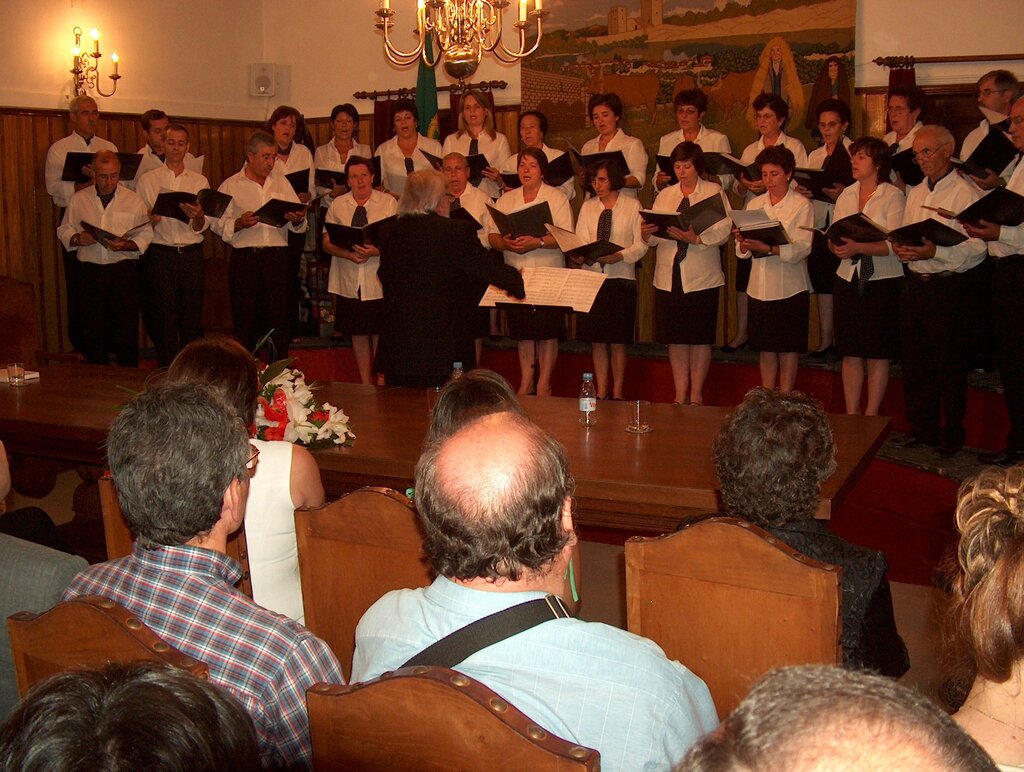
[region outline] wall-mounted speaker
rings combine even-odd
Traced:
[[[267,97],[275,95],[276,87],[276,72],[274,63],[254,63],[249,65],[249,95],[255,97]]]

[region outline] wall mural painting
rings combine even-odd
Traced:
[[[681,89],[699,87],[710,99],[704,123],[727,134],[736,155],[757,136],[751,103],[761,92],[775,92],[788,101],[792,113],[785,131],[800,138],[810,150],[818,144],[812,137],[813,109],[821,100],[834,96],[851,104],[852,91],[849,74],[853,72],[855,43],[855,0],[565,0],[548,0],[544,6],[551,9],[540,49],[522,67],[522,109],[539,109],[548,116],[551,128],[546,142],[564,149],[567,140],[579,147],[594,135],[586,111],[587,98],[595,92],[617,92],[625,107],[623,130],[642,139],[653,159],[660,136],[678,128],[672,106],[673,95]]]

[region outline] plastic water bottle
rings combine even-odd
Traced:
[[[593,382],[593,373],[584,373],[579,396],[579,423],[584,426],[594,426],[596,423],[596,415],[597,401],[595,388]]]
[[[464,373],[463,366],[462,362],[457,361],[453,363],[453,369],[449,381],[454,381],[459,379],[463,377]]]

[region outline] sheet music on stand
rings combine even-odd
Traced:
[[[493,307],[501,305],[528,305],[558,307],[582,313],[588,313],[605,279],[605,274],[595,271],[550,267],[529,267],[523,269],[522,273],[525,290],[525,298],[521,300],[513,298],[502,290],[492,285],[488,287],[479,304],[482,307]]]

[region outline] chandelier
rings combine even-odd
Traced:
[[[502,23],[504,10],[511,4],[509,0],[418,0],[417,7],[416,47],[408,52],[398,49],[392,41],[391,34],[396,13],[390,6],[390,0],[380,0],[380,7],[375,13],[378,19],[375,26],[383,31],[385,55],[393,63],[400,66],[410,65],[420,57],[427,66],[434,68],[443,57],[445,71],[450,77],[463,83],[475,73],[484,51],[492,53],[500,62],[511,63],[529,56],[537,50],[542,36],[542,21],[548,12],[543,9],[543,0],[534,0],[534,9],[529,11],[528,0],[518,0],[518,19],[514,24],[519,36],[518,51],[509,50],[502,40]],[[536,22],[536,39],[527,51],[526,31]],[[430,34],[439,48],[432,58],[425,46]]]
[[[99,83],[99,60],[102,56],[99,42],[100,34],[98,30],[94,29],[90,33],[93,40],[94,48],[92,52],[83,51],[81,45],[83,30],[76,26],[73,30],[75,41],[72,51],[73,59],[73,67],[70,71],[74,79],[75,94],[79,96],[88,95],[90,88],[103,97],[110,97],[116,92],[117,82],[122,76],[118,74],[118,68],[119,58],[116,52],[112,53],[113,74],[107,76],[113,81],[113,85],[109,93],[104,93],[101,89]]]

